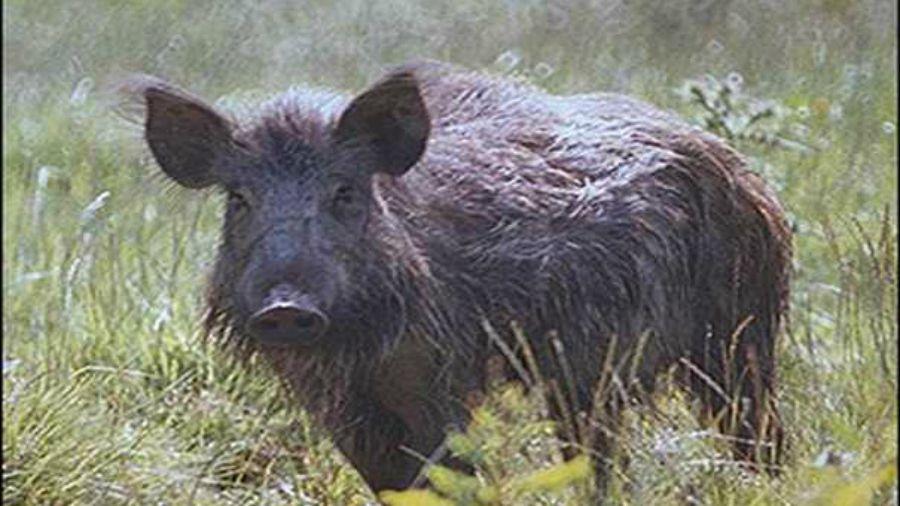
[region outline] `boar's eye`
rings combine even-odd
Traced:
[[[365,195],[356,187],[351,184],[345,183],[340,183],[333,187],[331,194],[331,211],[334,217],[348,225],[352,224],[355,226],[360,224],[359,220],[365,216]]]
[[[357,198],[356,197],[354,188],[347,184],[341,184],[336,186],[333,192],[332,197],[333,204],[337,207],[344,207],[351,206],[356,203]]]
[[[245,210],[249,208],[248,200],[242,192],[238,190],[228,190],[228,205],[233,208],[237,210]]]

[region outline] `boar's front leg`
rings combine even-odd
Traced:
[[[372,403],[364,409],[357,410],[357,415],[335,429],[334,438],[337,446],[358,472],[373,491],[378,492],[386,489],[401,490],[407,488],[412,484],[423,464],[412,455],[402,450],[409,437],[408,431],[400,418]]]
[[[446,420],[439,420],[432,417],[424,423],[411,426],[399,415],[386,409],[373,399],[362,409],[357,410],[357,416],[343,424],[333,432],[337,446],[356,469],[373,491],[392,490],[401,490],[415,486],[423,486],[427,480],[417,478],[427,462],[439,464],[468,472],[472,472],[465,464],[449,456],[441,447],[448,431],[458,425]]]

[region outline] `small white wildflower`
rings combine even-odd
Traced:
[[[70,103],[77,106],[84,104],[90,92],[94,87],[94,83],[92,79],[88,77],[83,78],[76,84],[70,97]]]
[[[829,120],[834,121],[840,121],[843,117],[843,107],[839,104],[833,104],[830,109],[828,114]]]
[[[535,66],[534,71],[535,76],[540,79],[544,79],[548,77],[554,73],[555,69],[547,63],[541,62]]]
[[[726,78],[726,81],[733,91],[737,92],[741,91],[744,82],[744,78],[740,73],[736,72],[730,72]]]
[[[521,57],[516,51],[512,50],[508,50],[500,54],[496,60],[496,63],[503,67],[505,70],[510,71],[517,67],[521,61]]]
[[[799,137],[803,137],[807,136],[809,132],[809,128],[805,125],[800,123],[795,123],[791,126],[791,130],[793,134]]]
[[[156,218],[158,214],[155,206],[151,204],[144,207],[143,217],[146,222],[153,222]]]

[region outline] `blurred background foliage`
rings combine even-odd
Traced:
[[[323,436],[294,410],[269,376],[238,370],[196,341],[200,289],[217,241],[220,196],[179,192],[162,183],[140,142],[138,128],[114,114],[108,86],[131,71],[165,77],[232,111],[293,84],[358,90],[392,64],[426,56],[528,80],[557,94],[608,91],[631,94],[675,111],[724,137],[746,153],[782,196],[797,236],[791,324],[780,345],[782,400],[793,452],[780,479],[748,474],[729,460],[722,440],[696,423],[678,391],[663,389],[654,408],[634,409],[620,451],[631,463],[618,469],[610,502],[620,504],[896,504],[896,460],[897,8],[890,0],[734,0],[411,1],[407,0],[283,1],[102,0],[83,2],[9,0],[3,3],[3,504],[364,504],[376,500]],[[459,441],[475,441],[480,453],[479,486],[497,489],[504,504],[581,504],[584,485],[540,490],[522,499],[502,494],[515,484],[559,464],[559,453],[541,416],[540,400],[507,386],[491,394],[477,425]]]

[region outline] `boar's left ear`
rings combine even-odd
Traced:
[[[341,115],[335,131],[335,138],[339,143],[368,150],[374,158],[374,172],[385,172],[395,176],[402,175],[417,162],[425,149],[430,131],[430,120],[415,77],[409,71],[401,71],[390,75],[354,99]]]

